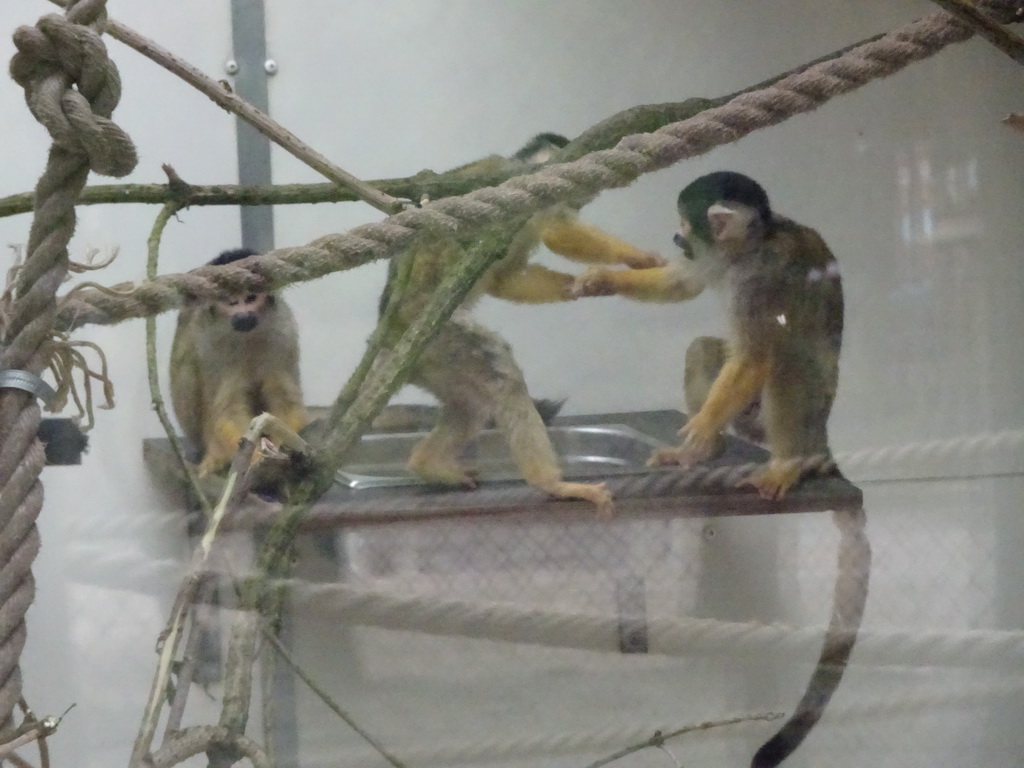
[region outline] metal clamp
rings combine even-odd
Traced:
[[[0,389],[7,388],[23,390],[42,400],[47,405],[51,404],[57,393],[53,388],[37,375],[27,371],[14,369],[0,370]]]

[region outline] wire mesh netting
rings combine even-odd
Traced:
[[[306,537],[299,581],[292,586],[287,636],[297,658],[349,713],[400,757],[415,765],[583,765],[655,733],[741,714],[792,711],[808,683],[832,611],[840,536],[829,513],[732,518],[599,520],[549,517],[413,523],[351,529]],[[1024,738],[1013,723],[1024,696],[1024,636],[999,626],[1015,596],[998,591],[1012,567],[1004,540],[1016,520],[976,512],[979,492],[990,510],[996,497],[1012,500],[1008,482],[946,482],[927,493],[896,483],[876,484],[867,530],[874,552],[868,608],[849,667],[821,722],[787,764],[962,765],[964,754],[977,754],[977,764],[1006,765],[1024,750]],[[382,759],[338,721],[309,691],[296,683],[293,700],[276,699],[282,722],[291,716],[301,762],[374,765]],[[756,721],[681,736],[667,745],[681,764],[744,764],[781,723]],[[646,765],[673,758],[646,751],[620,761]]]

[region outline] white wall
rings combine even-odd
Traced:
[[[642,247],[671,255],[677,189],[701,173],[725,167],[745,172],[765,183],[777,209],[820,230],[840,258],[847,300],[842,376],[831,428],[839,452],[1023,427],[1024,347],[1021,269],[1023,138],[999,123],[1004,114],[1021,107],[1021,67],[976,39],[798,118],[601,196],[583,216]],[[280,70],[270,82],[272,112],[279,121],[348,171],[369,179],[447,168],[492,152],[511,152],[537,131],[550,130],[573,136],[616,111],[638,104],[725,94],[934,9],[926,0],[899,3],[786,0],[742,4],[671,0],[347,0],[267,0],[268,49]],[[86,752],[96,766],[126,758],[153,664],[152,643],[166,612],[183,543],[177,515],[152,491],[141,461],[140,440],[159,433],[146,389],[142,322],[81,332],[107,350],[118,391],[117,409],[101,413],[84,466],[46,470],[38,597],[29,617],[29,645],[24,657],[27,694],[38,712],[55,712],[79,702],[54,745],[57,762]],[[883,537],[868,620],[879,625],[1021,627],[1021,608],[1014,606],[1013,542],[1019,540],[1019,449],[1009,457],[1011,479],[875,484],[889,469],[875,466],[861,472],[875,535]],[[511,341],[537,396],[569,396],[568,413],[677,407],[683,353],[690,337],[720,329],[723,320],[713,295],[687,304],[651,307],[615,298],[530,308],[488,300],[478,314]],[[151,63],[110,40],[125,85],[115,118],[139,144],[140,165],[127,181],[161,182],[160,164],[169,161],[189,183],[233,182],[237,176],[231,117]],[[288,290],[303,329],[303,378],[310,403],[329,403],[357,361],[373,324],[384,268],[379,263]],[[110,13],[220,79],[231,52],[228,2],[110,2]],[[143,275],[145,239],[156,209],[139,206],[82,207],[72,253],[120,247],[120,258],[97,278],[111,283]],[[164,237],[162,271],[185,271],[238,242],[238,213],[232,209],[198,208],[183,212]],[[47,141],[11,81],[0,80],[5,146],[0,196],[31,189],[44,161]],[[275,215],[278,245],[292,245],[380,217],[362,204],[281,207]],[[10,58],[10,30],[51,10],[43,0],[5,0],[0,57]],[[275,149],[274,175],[279,182],[318,181],[317,174]],[[0,245],[25,242],[29,218],[0,219]],[[997,748],[978,744],[970,752],[972,765],[996,764]],[[152,574],[144,589],[114,590],[128,573]],[[173,317],[160,318],[161,352],[166,357]],[[934,753],[957,765],[957,745],[940,743]],[[890,758],[908,745],[895,736],[883,746]]]

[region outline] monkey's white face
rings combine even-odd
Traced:
[[[213,311],[218,315],[228,320],[235,331],[246,332],[253,330],[258,324],[260,317],[272,303],[272,297],[265,293],[251,293],[225,301],[215,302],[212,306]]]
[[[673,243],[682,250],[685,256],[691,260],[695,258],[694,252],[690,242],[690,236],[692,232],[692,227],[688,220],[681,218],[680,226],[673,238]]]
[[[553,145],[548,145],[532,154],[525,161],[531,164],[538,164],[545,163],[552,159],[558,148]]]

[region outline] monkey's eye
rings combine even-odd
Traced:
[[[228,306],[234,307],[238,305],[240,300],[236,299],[232,299],[227,302]]]
[[[251,304],[255,302],[257,300],[258,296],[255,294],[250,294],[246,297],[245,302],[247,304]]]

